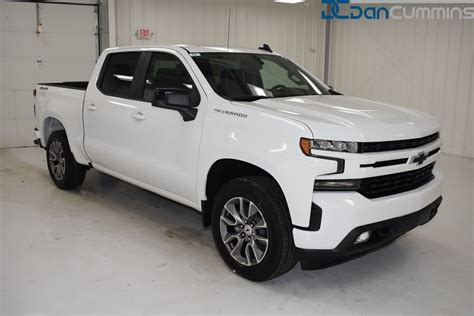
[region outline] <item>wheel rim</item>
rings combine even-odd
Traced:
[[[262,213],[256,205],[248,199],[241,197],[237,197],[230,199],[224,206],[220,218],[220,229],[222,241],[231,256],[239,263],[246,266],[254,266],[261,262],[264,258],[267,252],[269,242],[267,224]]]
[[[64,151],[60,142],[58,141],[53,141],[50,146],[48,154],[48,158],[51,170],[55,178],[60,181],[64,178],[66,165],[65,160]]]

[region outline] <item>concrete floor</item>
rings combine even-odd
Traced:
[[[431,224],[417,229],[387,248],[345,264],[319,271],[302,271],[298,266],[283,277],[264,283],[252,283],[236,276],[226,268],[214,248],[210,231],[202,230],[200,217],[181,206],[138,188],[95,171],[89,172],[82,189],[69,192],[58,190],[49,178],[44,151],[37,148],[0,150],[1,266],[1,289],[0,314],[35,313],[167,313],[171,312],[212,313],[334,313],[350,314],[371,313],[377,314],[398,313],[455,313],[473,315],[473,228],[474,160],[444,155],[439,163],[446,176],[445,199],[438,215]]]

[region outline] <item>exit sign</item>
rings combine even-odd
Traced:
[[[138,39],[150,39],[153,34],[149,29],[142,28],[142,29],[137,30],[136,34],[137,34]]]

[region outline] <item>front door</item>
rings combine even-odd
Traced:
[[[129,132],[134,141],[129,145],[135,166],[133,177],[139,181],[157,188],[159,193],[163,195],[189,205],[197,205],[196,180],[200,141],[201,137],[203,116],[207,100],[200,85],[194,86],[198,82],[184,58],[172,50],[164,50],[160,52],[148,52],[148,67],[144,67],[146,74],[143,79],[143,84],[139,86],[136,97],[140,100],[133,101],[132,126]],[[174,110],[152,106],[151,102],[155,90],[164,88],[197,89],[200,95],[200,102],[197,115],[193,120],[184,121],[180,113]]]

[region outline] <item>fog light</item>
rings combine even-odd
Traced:
[[[340,190],[338,191],[356,190],[358,189],[360,184],[360,180],[359,179],[351,180],[315,180],[314,185],[314,190],[319,191],[335,191]]]
[[[363,243],[364,242],[368,241],[371,235],[371,233],[370,231],[366,231],[366,232],[361,233],[357,238],[354,243],[355,244]]]

